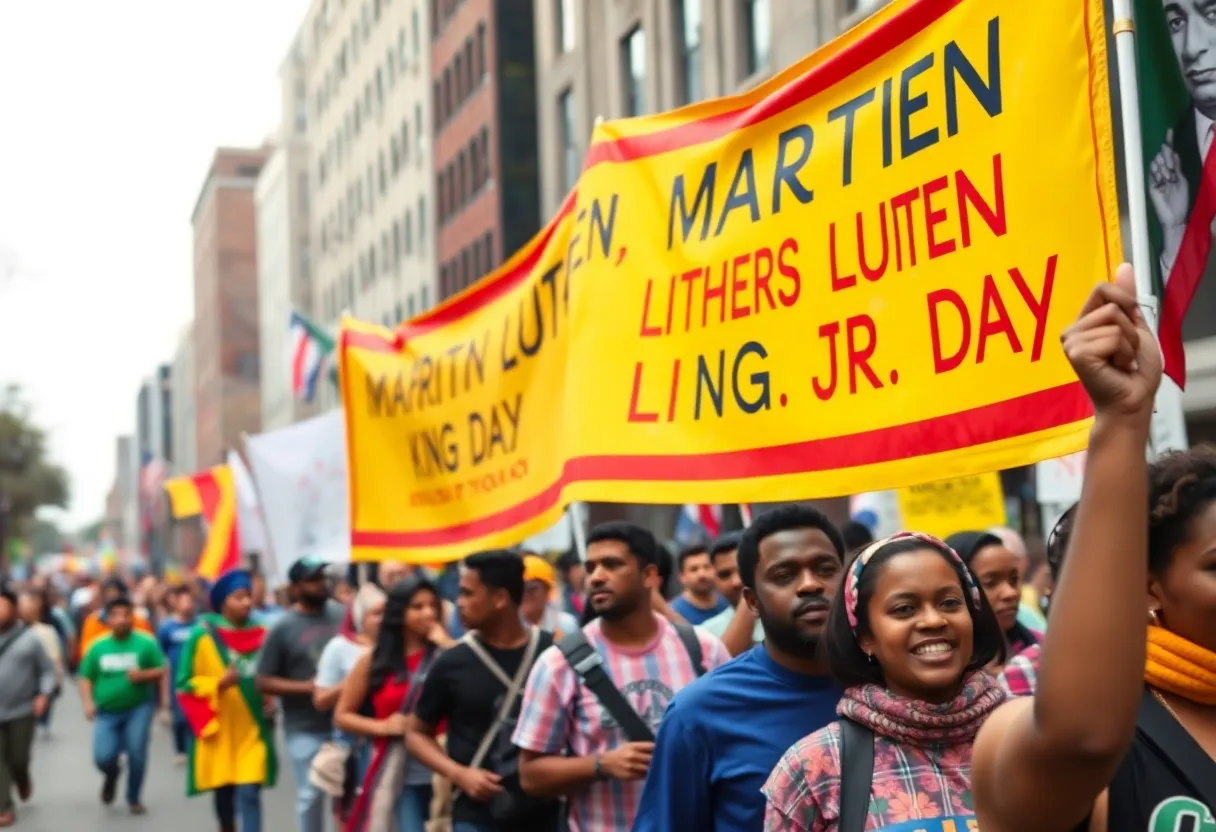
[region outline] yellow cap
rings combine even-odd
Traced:
[[[524,555],[524,581],[540,581],[551,589],[556,585],[556,578],[554,568],[544,559],[536,555]]]

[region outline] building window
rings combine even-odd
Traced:
[[[412,293],[407,297],[407,313],[409,318],[412,319],[415,314],[415,299]]]
[[[443,90],[444,111],[447,117],[451,116],[455,109],[453,96],[451,72],[450,67],[445,67],[442,80]]]
[[[389,272],[391,262],[390,257],[390,247],[389,234],[386,229],[382,234],[381,241],[381,249],[380,256],[381,268],[383,272]]]
[[[394,219],[392,227],[392,255],[394,270],[399,267],[402,253],[401,226],[400,220]]]
[[[486,46],[486,24],[482,22],[478,24],[476,46],[478,78],[484,78],[487,73]]]
[[[390,137],[390,173],[394,178],[397,174],[400,160],[399,155],[399,147],[396,135]]]
[[[421,54],[419,12],[416,6],[411,12],[411,35],[413,54],[416,61],[420,58]]]
[[[369,245],[367,257],[368,259],[368,285],[374,284],[377,272],[376,253],[376,249],[374,243]]]
[[[421,144],[424,132],[424,128],[422,108],[420,103],[415,103],[414,113],[415,119],[415,143],[419,150],[422,151]]]
[[[403,242],[404,254],[409,257],[412,253],[413,239],[412,214],[411,210],[407,208],[405,214],[404,221],[403,234],[404,238]]]
[[[420,311],[425,311],[430,308],[429,297],[429,286],[425,284],[421,287],[420,307]]]
[[[490,152],[489,130],[488,126],[483,126],[481,133],[481,139],[480,144],[482,155],[482,170],[484,182],[488,182],[492,176],[492,169],[490,161],[491,157]]]
[[[681,51],[682,103],[687,104],[699,101],[703,98],[703,91],[701,57],[701,0],[677,0],[677,22],[682,31]]]
[[[470,257],[470,251],[466,248],[461,253],[460,257],[462,282],[463,286],[468,286],[475,278],[471,272]]]
[[[427,247],[428,238],[427,237],[428,231],[427,206],[425,196],[420,196],[418,208],[418,248],[420,252],[425,252]]]
[[[483,247],[485,254],[486,271],[491,271],[495,265],[495,258],[493,248],[493,232],[487,232],[483,238]]]
[[[561,187],[563,194],[568,192],[573,188],[578,176],[578,154],[575,130],[575,106],[573,90],[567,89],[560,96],[558,101],[561,157]]]
[[[745,0],[743,7],[743,28],[745,36],[745,77],[750,77],[768,66],[770,58],[772,27],[770,0]]]
[[[472,36],[465,41],[464,52],[464,64],[466,76],[466,88],[471,96],[478,78],[474,74],[474,48]]]
[[[446,117],[445,111],[443,109],[443,102],[441,86],[439,81],[433,82],[433,99],[437,125],[442,124]]]
[[[481,161],[482,157],[482,153],[480,145],[480,135],[474,137],[470,145],[469,151],[470,173],[471,180],[470,181],[471,189],[474,194],[480,191],[483,182],[482,165]]]
[[[403,166],[408,159],[409,133],[409,125],[408,118],[403,118],[400,130],[400,143],[401,163]]]
[[[456,105],[458,108],[466,96],[465,77],[463,69],[463,56],[459,53],[455,55],[453,75],[454,77]]]
[[[636,116],[645,112],[645,97],[644,93],[645,77],[645,33],[640,25],[633,28],[621,41],[621,63],[623,71],[624,101],[624,111],[626,116]]]
[[[456,179],[455,162],[448,163],[446,171],[446,180],[447,192],[446,197],[448,204],[448,212],[453,214],[460,204],[457,198],[457,183]]]
[[[446,193],[444,179],[444,172],[440,171],[436,177],[437,210],[438,216],[438,223],[442,226],[446,220],[447,208],[445,197]]]
[[[391,48],[386,52],[387,86],[390,91],[393,89],[396,78],[396,67],[397,63],[395,55]],[[404,41],[404,31],[400,40]]]
[[[468,196],[467,167],[467,156],[465,151],[461,150],[458,154],[458,161],[457,165],[458,173],[458,184],[459,204],[462,208],[467,201]]]
[[[385,193],[387,184],[385,157],[384,150],[378,151],[378,172],[379,190],[382,197]]]
[[[472,247],[471,261],[475,279],[479,279],[484,273],[482,268],[481,245],[480,240],[474,240]]]
[[[555,10],[556,14],[555,31],[557,38],[556,48],[559,54],[571,52],[576,46],[574,0],[555,0]]]

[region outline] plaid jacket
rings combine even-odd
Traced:
[[[1030,696],[1034,694],[1037,680],[1037,671],[1039,664],[1041,652],[1041,645],[1035,644],[1013,657],[1008,663],[998,679],[1009,696]]]

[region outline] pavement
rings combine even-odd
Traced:
[[[92,765],[92,726],[84,718],[75,689],[70,686],[55,704],[51,739],[35,738],[33,753],[34,794],[30,803],[18,807],[18,819],[14,829],[32,832],[217,832],[211,796],[185,797],[185,769],[175,765],[169,729],[158,724],[154,731],[143,801],[148,808],[146,816],[134,817],[128,813],[123,796],[125,782],[120,782],[119,797],[110,808],[100,805],[101,776]],[[263,829],[267,832],[292,832],[296,828],[293,809],[294,786],[289,766],[281,762],[279,785],[263,793]],[[282,758],[281,735],[278,747]]]

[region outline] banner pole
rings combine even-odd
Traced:
[[[1158,330],[1158,304],[1153,285],[1152,249],[1149,230],[1136,51],[1136,34],[1132,0],[1113,0],[1113,32],[1115,41],[1120,92],[1120,110],[1124,140],[1124,172],[1126,177],[1131,238],[1131,252],[1139,305],[1149,327],[1156,337]],[[1159,393],[1155,405],[1148,449],[1150,459],[1173,445],[1185,444],[1185,425],[1180,396]]]
[[[583,525],[581,506],[581,502],[573,502],[567,506],[567,511],[571,524],[576,550],[579,555],[580,561],[585,561],[587,549],[586,536],[586,532]]]
[[[749,504],[737,504],[744,529],[748,527],[752,524],[753,517],[751,508]]]

